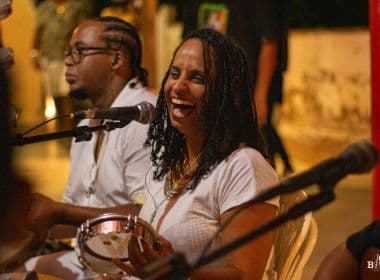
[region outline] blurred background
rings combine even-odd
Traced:
[[[295,167],[297,173],[317,163],[342,151],[346,145],[361,139],[371,140],[370,47],[368,21],[368,2],[349,0],[290,0],[289,21],[289,62],[284,85],[284,102],[280,108],[281,112],[276,119],[276,124]],[[14,49],[15,63],[8,73],[11,94],[10,101],[18,112],[17,126],[13,128],[15,132],[21,132],[57,114],[54,102],[43,94],[40,71],[33,66],[31,55],[36,28],[36,7],[44,1],[20,0],[13,2],[13,12],[11,17],[0,22],[3,45]],[[150,85],[156,93],[175,46],[181,41],[182,29],[182,8],[178,1],[138,0],[128,1],[116,1],[82,0],[88,16],[105,15],[125,16],[128,20],[133,21],[141,33],[144,46],[144,64],[150,74]],[[338,184],[336,201],[315,213],[319,230],[317,245],[305,270],[304,279],[311,279],[322,258],[348,235],[368,224],[371,219],[371,190],[372,182],[371,173],[359,176],[349,176]],[[34,189],[59,200],[67,180],[69,161],[69,152],[70,139],[63,139],[13,148],[13,164],[16,170],[30,179]],[[53,132],[60,128],[58,123],[51,122],[38,132]]]

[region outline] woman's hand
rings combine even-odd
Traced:
[[[133,267],[129,267],[127,272],[133,275],[140,277],[144,277],[145,275],[144,267],[154,262],[168,257],[176,253],[175,252],[170,242],[161,236],[157,236],[160,244],[159,250],[155,251],[145,240],[133,234],[131,237],[128,247],[129,258],[131,263]]]

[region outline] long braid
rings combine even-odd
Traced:
[[[142,60],[142,46],[140,38],[136,29],[133,25],[123,20],[116,17],[99,17],[94,19],[96,21],[102,22],[105,24],[105,28],[103,36],[103,40],[107,43],[109,47],[115,48],[119,48],[125,52],[131,62],[131,66],[136,76],[137,76],[144,86],[148,86],[147,71],[141,66]]]

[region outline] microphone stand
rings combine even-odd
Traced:
[[[24,136],[21,134],[17,134],[12,141],[12,145],[17,145],[21,146],[27,144],[60,139],[70,137],[74,137],[76,138],[75,142],[87,141],[91,140],[92,136],[92,132],[94,132],[102,130],[111,131],[117,128],[121,128],[128,124],[131,121],[120,121],[116,122],[106,122],[101,125],[91,127],[87,126],[79,126],[74,128],[70,130],[66,130],[57,132],[44,134],[29,136]]]
[[[308,196],[308,198],[301,202],[296,204],[285,213],[279,216],[257,228],[247,233],[227,244],[205,256],[202,256],[191,265],[187,263],[182,253],[177,253],[172,256],[146,266],[144,269],[146,275],[151,275],[146,279],[185,279],[196,269],[226,255],[241,246],[278,227],[286,222],[297,218],[311,211],[317,210],[335,199],[335,194],[333,190],[335,183],[326,183],[320,186],[320,192],[317,194]],[[246,207],[255,203],[266,201],[271,192],[270,198],[277,196],[276,192],[276,188],[272,188],[246,203],[241,207]],[[292,192],[290,191],[278,190],[282,193]]]

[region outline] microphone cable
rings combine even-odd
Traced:
[[[67,118],[73,118],[73,114],[66,114],[68,115],[59,116],[52,118],[48,119],[37,125],[29,129],[20,135],[23,137],[35,130],[50,122],[54,120],[57,120]]]

